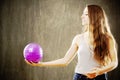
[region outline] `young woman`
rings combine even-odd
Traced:
[[[107,80],[106,73],[116,68],[118,64],[117,51],[116,42],[110,30],[104,10],[99,6],[97,5],[88,5],[84,10],[82,16],[81,15],[82,21],[82,23],[84,30],[82,34],[79,34],[75,36],[69,49],[64,57],[60,59],[47,62],[33,63],[32,62],[30,63],[26,61],[29,64],[35,66],[67,66],[73,59],[76,55],[77,53],[78,57],[78,62],[75,69],[75,74],[73,79],[76,80]]]

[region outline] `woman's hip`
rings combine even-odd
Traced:
[[[88,77],[82,74],[76,73],[75,72],[73,79],[74,80],[107,80],[107,74],[103,74],[96,77],[92,79],[86,78]]]

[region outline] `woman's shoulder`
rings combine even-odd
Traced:
[[[107,34],[107,37],[111,43],[116,43],[115,39],[113,35],[109,33],[105,33]]]
[[[84,34],[85,33],[79,33],[81,34],[76,34],[74,38],[76,39],[80,39]]]
[[[105,33],[105,35],[104,35],[107,39],[112,40],[113,40],[113,36],[109,33]]]
[[[85,31],[84,33],[76,34],[75,38],[82,38],[86,33]]]
[[[79,33],[81,34],[76,34],[73,40],[78,44],[80,43],[81,39],[83,39],[83,37],[85,33]]]

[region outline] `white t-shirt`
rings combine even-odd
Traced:
[[[75,69],[75,73],[86,74],[86,73],[91,71],[93,68],[100,67],[100,66],[93,57],[93,47],[89,45],[88,44],[87,37],[88,33],[82,33],[84,34],[80,35],[80,41],[79,48],[77,52],[78,58],[78,62]]]

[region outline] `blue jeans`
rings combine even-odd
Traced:
[[[92,79],[87,78],[86,76],[78,73],[75,73],[73,79],[74,80],[107,80],[107,74],[103,74],[96,77]]]

